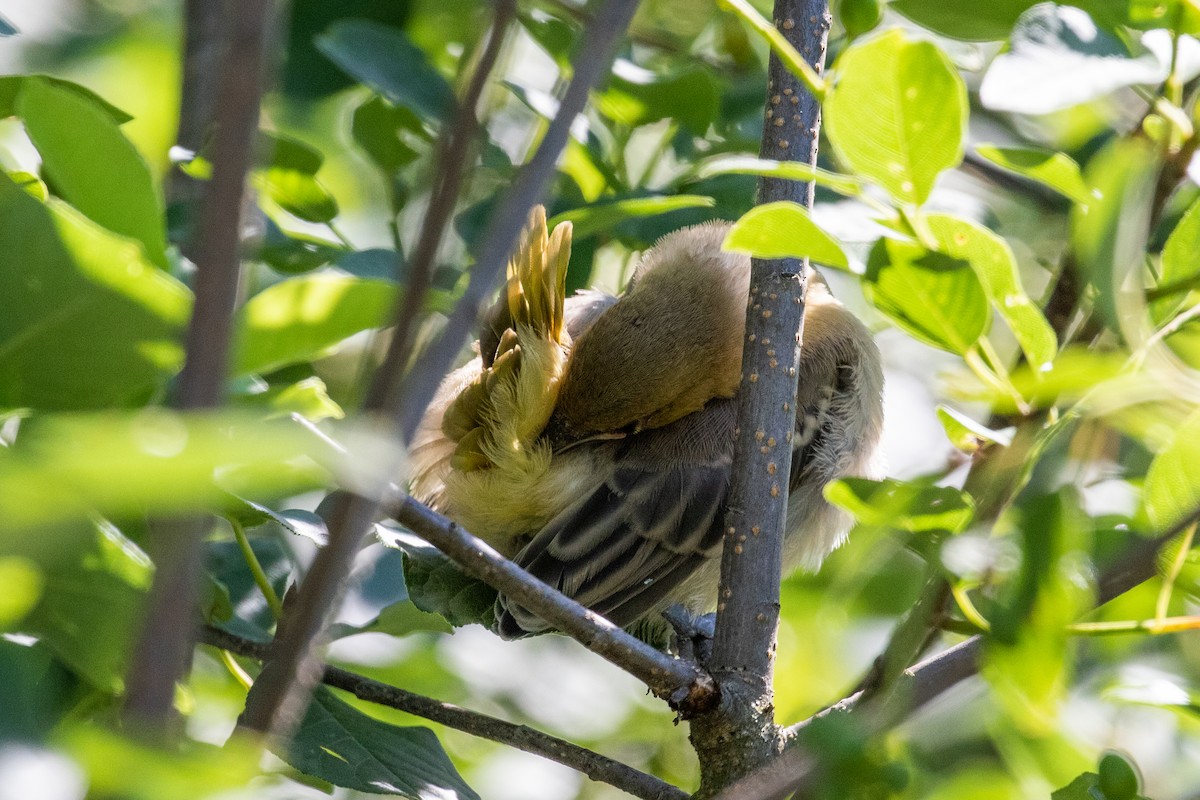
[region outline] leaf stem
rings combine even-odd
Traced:
[[[276,622],[282,617],[283,609],[282,603],[251,546],[243,525],[239,522],[231,518],[227,520],[231,526],[244,559],[252,575],[256,585],[262,593]]]

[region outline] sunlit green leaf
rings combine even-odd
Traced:
[[[1011,433],[992,430],[963,414],[945,405],[939,405],[935,411],[951,443],[960,450],[970,453],[978,451],[983,443],[990,443],[1008,446],[1012,440]]]
[[[989,320],[987,297],[979,278],[967,263],[944,254],[928,251],[917,244],[885,238],[878,241],[869,254],[864,288],[875,307],[916,338],[934,346],[964,355],[986,330]]]
[[[862,192],[863,185],[861,181],[854,177],[833,172],[801,162],[784,162],[745,156],[718,156],[700,164],[696,174],[702,178],[725,174],[753,174],[799,181],[811,181],[844,195],[855,196]]]
[[[10,179],[36,199],[43,202],[49,199],[50,194],[46,185],[38,176],[28,172],[22,171],[15,171],[6,173]]]
[[[285,365],[319,357],[354,333],[388,325],[400,289],[390,281],[361,279],[343,275],[323,273],[288,279],[268,288],[251,298],[238,313],[234,369],[237,374],[268,371]]]
[[[835,63],[836,82],[823,107],[827,133],[839,160],[856,173],[883,186],[899,203],[921,204],[927,199],[939,174],[960,162],[967,112],[966,86],[945,55],[932,42],[911,40],[898,29],[850,46]]]
[[[229,490],[249,497],[299,491],[322,485],[328,478],[312,459],[327,456],[298,425],[283,420],[271,422],[243,415],[186,415],[159,410],[125,414],[43,416],[24,430],[18,446],[0,450],[0,482],[7,490],[0,494],[0,519],[14,527],[88,518],[96,514],[119,517],[155,512],[170,512],[222,508]]]
[[[786,257],[809,258],[818,265],[846,269],[850,268],[847,257],[837,241],[818,227],[805,207],[795,203],[783,201],[756,206],[735,223],[722,245],[727,250],[746,253],[759,258],[777,258]]]
[[[454,797],[463,800],[478,800],[478,796],[463,780],[442,748],[435,734],[427,728],[390,725],[366,715],[336,697],[330,689],[319,687],[298,730],[284,755],[287,761],[302,772],[319,777],[335,785],[373,794],[393,795],[419,800],[435,797]]]
[[[113,121],[119,125],[131,120],[133,117],[109,103],[89,89],[79,84],[70,81],[44,74],[0,76],[0,118],[17,115],[17,101],[24,88],[35,83],[45,83],[55,87],[70,90],[103,110]]]
[[[448,83],[428,61],[424,52],[414,45],[401,30],[369,21],[351,19],[338,21],[316,39],[317,48],[347,73],[394,104],[410,108],[427,119],[438,120],[447,118],[456,105],[453,91]]]
[[[1066,154],[1048,149],[1020,147],[1004,147],[988,144],[979,144],[974,147],[979,155],[998,166],[1033,180],[1056,191],[1075,202],[1085,204],[1094,199],[1089,193],[1078,164]]]
[[[692,195],[675,195],[671,196],[638,197],[598,203],[560,213],[548,220],[548,225],[551,229],[562,222],[572,222],[574,227],[573,238],[580,239],[608,229],[622,221],[635,218],[654,216],[688,208],[706,208],[716,205],[711,197]]]
[[[341,407],[329,397],[325,383],[320,378],[311,377],[290,385],[273,386],[263,392],[239,398],[238,406],[247,409],[258,408],[267,411],[263,418],[270,419],[276,417],[299,414],[314,423],[326,419],[341,419],[346,415]]]
[[[1179,220],[1163,247],[1161,259],[1161,269],[1158,282],[1160,288],[1184,285],[1195,279],[1200,272],[1200,259],[1197,255],[1200,251],[1200,200],[1196,200],[1187,210]],[[1175,301],[1167,304],[1173,309],[1177,307],[1189,292],[1181,291],[1176,296]]]
[[[934,532],[959,533],[973,520],[974,504],[970,496],[955,488],[934,486],[888,479],[880,481],[857,478],[845,478],[826,485],[825,496],[830,502],[852,513],[859,522],[877,527],[916,532]]]
[[[1196,469],[1200,461],[1200,411],[1192,414],[1178,430],[1172,443],[1156,456],[1146,476],[1143,499],[1146,514],[1151,523],[1161,530],[1165,530],[1200,512],[1200,475]]]
[[[978,224],[962,218],[940,214],[930,214],[926,221],[942,252],[952,257],[969,263],[979,278],[993,306],[1008,324],[1027,358],[1036,370],[1052,362],[1057,350],[1057,338],[1041,310],[1032,301],[1023,289],[1015,256],[1005,240]]]
[[[12,630],[14,623],[19,623],[35,607],[42,596],[44,584],[43,575],[35,563],[21,556],[0,556],[0,586],[4,586],[4,591],[0,595],[0,633]]]
[[[22,87],[16,106],[27,131],[43,160],[42,168],[55,192],[96,222],[114,232],[141,241],[147,258],[162,268],[167,268],[166,239],[162,201],[147,164],[105,110],[71,89],[36,80]],[[87,147],[79,147],[81,137],[87,140]]]
[[[0,297],[4,298],[5,313],[0,314],[0,406],[12,408],[85,409],[144,403],[182,363],[180,339],[192,303],[188,290],[144,258],[142,249],[132,242],[116,237],[61,203],[45,206],[0,175],[0,252],[14,255],[0,272]]]

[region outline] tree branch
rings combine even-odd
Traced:
[[[514,185],[490,221],[467,288],[439,337],[417,362],[394,401],[382,410],[397,428],[399,441],[409,443],[428,404],[473,329],[486,298],[494,288],[532,205],[539,199],[566,142],[571,123],[583,109],[591,89],[608,70],[617,41],[636,9],[636,0],[610,0],[596,15],[596,24],[588,31],[574,66],[574,77],[534,157],[520,170]],[[336,604],[353,557],[378,514],[377,501],[351,494],[336,504],[330,526],[330,537],[298,590],[295,602],[277,633],[275,656],[267,662],[247,700],[242,725],[286,738],[298,723],[320,675],[322,661],[319,653],[330,613]],[[397,377],[383,373],[375,380],[384,386],[398,383]],[[384,476],[399,473],[398,464]],[[388,369],[402,369],[404,364],[391,364]]]
[[[271,15],[271,0],[247,0],[229,11],[228,47],[221,76],[212,177],[205,190],[196,240],[195,304],[186,339],[186,361],[178,380],[173,405],[180,409],[205,409],[220,405],[224,392],[231,333],[240,273],[240,220],[246,175],[250,167],[262,93],[266,41]],[[190,661],[195,612],[203,570],[201,540],[210,523],[206,517],[166,521],[153,527],[152,554],[157,569],[148,601],[148,615],[137,642],[128,673],[125,712],[130,719],[156,727],[166,723],[172,712],[175,684],[186,675]]]
[[[325,666],[321,681],[325,684],[348,692],[365,701],[396,709],[478,737],[514,747],[574,769],[595,781],[606,783],[642,800],[685,800],[687,793],[657,778],[590,750],[526,726],[512,723],[401,689],[334,666]],[[201,632],[200,642],[243,656],[262,661],[270,656],[270,645],[249,640],[208,625]]]
[[[702,766],[702,795],[777,753],[781,741],[773,717],[772,673],[778,626],[783,534],[786,514],[802,334],[805,260],[793,259],[753,260],[747,310],[732,483],[724,524],[725,532],[715,636],[709,666],[721,689],[722,706],[712,714],[693,721],[691,737]],[[763,159],[804,161],[816,165],[821,105],[772,51],[768,69],[768,90],[760,155]],[[818,74],[823,71],[830,19],[826,0],[776,0],[774,25]],[[757,203],[791,200],[812,207],[814,184],[764,177],[759,182]]]
[[[594,612],[534,577],[451,521],[402,493],[387,504],[390,516],[436,547],[473,575],[501,591],[589,649],[642,681],[656,695],[665,700],[686,719],[713,705],[716,700],[715,685],[710,676],[688,662],[672,657],[630,635]]]
[[[877,704],[867,703],[862,692],[855,693],[788,729],[789,736],[795,736],[817,720],[833,713],[850,712],[862,708],[865,732],[879,733],[898,724],[928,703],[962,681],[977,674],[984,638],[976,635],[904,671],[886,702]],[[792,792],[804,797],[816,775],[818,764],[803,748],[792,746],[777,758],[719,794],[713,800],[766,800],[786,797]],[[1199,507],[1163,534],[1149,538],[1139,536],[1114,565],[1103,573],[1098,583],[1097,608],[1154,576],[1158,553],[1164,545],[1200,519]]]

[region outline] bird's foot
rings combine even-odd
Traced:
[[[663,611],[662,615],[674,631],[671,641],[671,648],[680,658],[702,666],[706,665],[712,654],[712,646],[715,629],[715,612],[697,616],[688,611],[681,604],[676,604]]]

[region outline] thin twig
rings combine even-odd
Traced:
[[[178,127],[176,135],[176,145],[191,153],[199,153],[215,117],[219,84],[212,76],[219,74],[224,38],[222,34],[223,10],[220,4],[205,0],[184,0],[183,46]],[[199,200],[203,193],[203,183],[190,177],[176,167],[167,175],[167,193],[170,203],[191,203]],[[192,256],[191,242],[183,242],[185,255]]]
[[[186,358],[173,403],[180,410],[217,407],[223,398],[233,318],[240,273],[240,240],[242,199],[258,122],[263,83],[265,48],[272,8],[271,0],[246,0],[229,13],[229,43],[221,75],[212,178],[206,187],[196,240],[195,304],[186,340]],[[212,520],[202,517],[155,524],[152,550],[156,571],[148,602],[148,615],[137,642],[127,676],[126,715],[140,723],[159,728],[171,718],[176,683],[186,675],[191,656],[194,619],[202,573],[202,536]]]
[[[715,686],[711,677],[690,663],[672,657],[628,634],[599,615],[532,576],[451,521],[401,492],[386,504],[390,516],[436,547],[469,572],[535,613],[560,631],[574,638],[590,650],[620,667],[645,683],[654,694],[666,700],[686,718],[711,706],[716,699]]]
[[[574,67],[574,77],[534,157],[520,170],[512,188],[493,215],[473,267],[469,284],[439,337],[411,369],[395,402],[383,411],[395,424],[400,442],[410,442],[426,407],[475,325],[487,297],[494,288],[531,206],[539,199],[553,171],[575,117],[582,111],[592,88],[609,69],[617,42],[637,6],[636,0],[609,0],[596,16],[596,24],[586,34]],[[322,661],[320,653],[331,609],[335,607],[351,563],[379,511],[377,501],[350,494],[334,506],[329,542],[318,554],[281,626],[273,659],[267,662],[247,700],[242,725],[286,739],[297,724],[320,675]],[[391,386],[395,378],[381,375],[378,381]]]
[[[633,796],[647,800],[685,800],[687,793],[657,778],[590,750],[523,725],[515,724],[389,685],[338,667],[325,666],[322,683],[348,692],[365,701],[399,710],[469,734],[514,747],[575,769],[593,780],[611,785]],[[270,645],[253,641],[210,626],[202,629],[200,641],[224,651],[261,661],[270,656]]]

